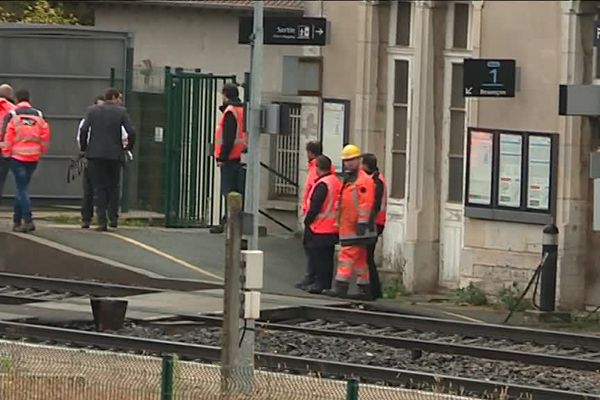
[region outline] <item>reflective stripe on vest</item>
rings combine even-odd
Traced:
[[[214,154],[217,159],[221,158],[222,147],[223,143],[223,128],[225,117],[228,112],[230,112],[235,116],[237,127],[236,136],[228,157],[228,160],[233,160],[240,159],[247,146],[247,136],[244,125],[244,109],[241,107],[237,107],[232,105],[228,105],[223,112],[218,124],[215,134]]]
[[[387,217],[387,184],[385,178],[379,173],[379,179],[383,186],[383,191],[381,201],[380,210],[377,215],[375,221],[377,226],[385,226],[386,221]]]
[[[15,133],[14,144],[11,153],[12,155],[31,156],[41,155],[42,151],[41,146],[45,147],[49,144],[40,138],[40,129],[42,124],[41,120],[43,117],[40,111],[37,111],[37,115],[18,115],[14,109],[10,113],[14,125]],[[22,125],[21,120],[23,119],[29,119],[33,120],[37,129],[35,133],[29,131],[25,133],[21,130]]]
[[[310,203],[312,196],[318,185],[321,182],[325,184],[327,188],[327,196],[321,208],[320,212],[310,226],[311,231],[316,234],[334,234],[338,233],[337,222],[337,215],[338,197],[340,193],[341,183],[336,175],[331,175],[331,174],[317,180],[311,188],[308,198],[308,209],[310,209]]]

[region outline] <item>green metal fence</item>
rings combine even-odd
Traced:
[[[206,227],[219,223],[223,204],[220,194],[219,176],[212,156],[213,152],[214,133],[219,113],[218,107],[221,103],[220,89],[226,83],[236,81],[236,77],[201,73],[197,70],[192,72],[166,67],[165,72],[165,86],[167,117],[165,136],[165,165],[163,191],[166,227]]]

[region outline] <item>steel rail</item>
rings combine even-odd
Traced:
[[[68,292],[80,295],[92,294],[96,296],[112,296],[116,297],[152,293],[156,293],[164,291],[162,289],[138,286],[133,286],[117,284],[83,281],[26,275],[7,273],[0,273],[0,286],[9,286],[17,288],[29,288],[42,291],[48,291],[64,293]]]
[[[459,335],[467,337],[481,337],[510,340],[518,342],[530,342],[542,345],[553,345],[567,347],[579,347],[591,350],[600,351],[600,337],[595,336],[519,327],[482,323],[466,322],[418,316],[354,310],[329,307],[304,306],[292,311],[284,310],[270,310],[267,314],[270,320],[277,321],[296,319],[307,320],[319,319],[332,322],[338,322],[342,321],[351,324],[361,325],[365,324],[380,328],[389,327],[401,330],[428,331]]]
[[[279,370],[283,369],[301,373],[316,372],[324,376],[358,377],[364,380],[380,382],[384,381],[389,384],[421,387],[425,385],[463,393],[478,394],[505,393],[512,397],[529,396],[537,400],[600,400],[598,395],[484,380],[432,374],[414,371],[345,363],[263,353],[255,353],[255,362],[257,367]],[[0,333],[10,337],[27,338],[96,347],[158,354],[173,353],[184,359],[211,361],[220,361],[220,347],[206,346],[150,339],[146,339],[102,333],[97,333],[60,328],[10,322],[0,322]]]
[[[498,349],[489,347],[416,339],[411,339],[396,337],[327,329],[311,328],[293,325],[263,322],[255,322],[255,328],[266,331],[290,331],[309,335],[342,338],[352,340],[360,340],[373,342],[396,348],[443,354],[452,354],[501,361],[511,361],[534,365],[560,367],[582,371],[600,371],[600,360],[581,359],[579,355],[572,357],[531,352]],[[221,326],[222,321],[220,317],[191,315],[180,315],[192,322],[202,322],[207,325],[215,327]]]

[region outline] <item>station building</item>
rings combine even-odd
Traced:
[[[475,282],[491,294],[516,282],[523,289],[540,261],[543,225],[553,222],[559,228],[558,293],[560,306],[572,309],[600,303],[599,235],[592,231],[593,194],[587,159],[598,144],[598,127],[595,118],[559,115],[559,84],[594,84],[600,76],[592,35],[599,2],[585,1],[273,1],[265,3],[270,15],[299,15],[328,18],[327,46],[265,46],[264,101],[290,104],[291,134],[262,137],[262,161],[293,181],[302,183],[306,175],[305,142],[316,139],[324,140],[326,153],[335,160],[343,142],[352,142],[377,155],[389,184],[388,223],[382,242],[380,267],[387,278],[400,277],[409,291],[432,292],[439,288],[457,288]],[[96,27],[132,31],[135,44],[134,63],[140,71],[149,64],[155,69],[169,65],[243,76],[249,65],[249,47],[238,44],[237,18],[251,12],[251,1],[217,2],[137,1],[121,6],[98,3],[95,7]],[[511,172],[517,179],[507,186],[501,171],[490,176],[487,207],[468,207],[476,200],[474,166],[469,163],[476,142],[468,146],[469,131],[477,133],[493,133],[490,145],[495,160],[501,157],[503,139],[519,137],[520,161]],[[464,59],[515,60],[515,97],[465,97],[463,78]],[[298,227],[297,204],[301,189],[263,170],[261,207],[281,215],[287,212],[288,223]],[[533,145],[551,136],[552,152],[547,161],[547,186],[533,184],[541,179],[530,166],[535,157]],[[139,74],[133,90],[152,91],[151,79]],[[465,182],[472,182],[470,193]],[[299,81],[293,76],[309,77]]]

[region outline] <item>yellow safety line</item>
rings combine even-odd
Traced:
[[[107,232],[106,234],[122,240],[139,247],[150,252],[154,253],[158,255],[182,266],[218,280],[224,280],[219,276],[214,274],[203,269],[178,258],[146,244],[133,239],[126,236],[111,232]]]
[[[447,315],[448,315],[464,319],[468,321],[479,323],[487,323],[483,321],[478,319],[473,318],[463,315],[454,313],[447,311],[440,311],[443,313]]]

